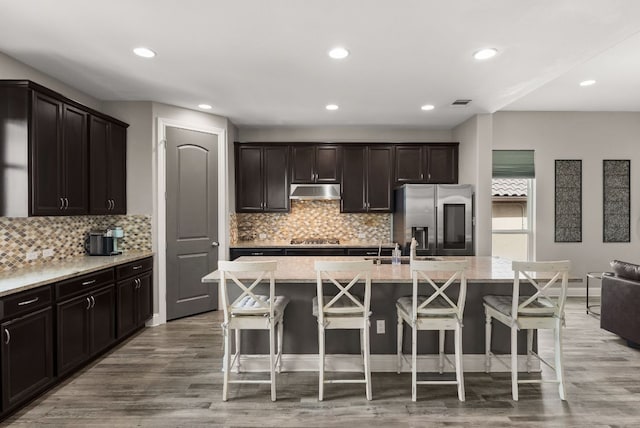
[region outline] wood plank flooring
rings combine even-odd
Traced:
[[[220,313],[214,312],[172,322],[163,326],[147,329],[3,422],[1,426],[128,427],[272,426],[283,427],[305,426],[378,427],[412,426],[571,427],[640,427],[640,350],[630,348],[618,337],[599,328],[599,320],[585,314],[583,299],[569,299],[564,345],[568,402],[559,400],[556,385],[520,385],[520,402],[511,401],[509,374],[466,373],[465,380],[467,402],[459,403],[454,386],[423,386],[418,388],[418,402],[411,402],[410,374],[373,373],[373,402],[366,401],[363,385],[327,385],[324,402],[317,402],[317,373],[282,373],[278,379],[278,402],[270,402],[268,385],[230,385],[230,401],[222,403],[221,344]],[[543,333],[540,342],[541,354],[550,356],[551,336]]]

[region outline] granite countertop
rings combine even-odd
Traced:
[[[276,282],[287,283],[316,283],[316,274],[314,270],[314,262],[322,260],[361,260],[365,257],[357,256],[322,256],[316,257],[294,256],[276,256],[270,257],[244,256],[237,260],[242,261],[261,261],[274,260],[278,262],[278,266],[275,275]],[[511,268],[512,260],[498,257],[480,256],[437,256],[441,260],[460,260],[465,259],[469,261],[469,266],[466,273],[468,283],[513,283],[513,272]],[[375,264],[371,278],[373,284],[380,283],[408,283],[412,282],[409,264],[396,265],[386,264]],[[219,280],[218,271],[214,271],[202,278],[202,282],[215,282]],[[447,280],[449,277],[448,273],[436,273],[431,277],[435,280]],[[568,281],[573,282],[582,281],[582,278],[570,277]],[[549,275],[541,274],[537,279],[551,279]]]
[[[115,256],[83,256],[58,262],[53,262],[16,270],[0,273],[0,297],[44,285],[49,284],[118,265],[152,256],[154,253],[150,251],[142,251],[140,252],[129,252]]]
[[[252,241],[240,241],[230,245],[230,248],[313,248],[377,248],[380,244],[379,242],[363,241],[359,240],[349,241],[342,241],[338,244],[292,244],[287,240],[256,240]],[[395,248],[395,243],[391,242],[383,242],[381,245],[382,248]]]

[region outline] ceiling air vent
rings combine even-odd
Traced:
[[[472,101],[469,99],[457,99],[450,105],[453,107],[465,107]]]

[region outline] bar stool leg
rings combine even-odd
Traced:
[[[398,314],[397,321],[397,373],[400,374],[402,367],[402,356],[403,334],[403,322],[402,318]]]

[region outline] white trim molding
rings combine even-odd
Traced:
[[[147,325],[157,325],[166,323],[167,319],[166,284],[166,251],[167,247],[166,226],[166,132],[168,127],[179,128],[218,136],[218,225],[219,253],[224,254],[228,253],[229,220],[228,216],[227,179],[228,175],[227,166],[228,153],[227,148],[227,134],[225,128],[198,126],[176,120],[158,117],[157,122],[157,192],[155,196],[157,201],[157,211],[153,213],[157,221],[157,243],[154,248],[157,255],[158,279],[158,311]]]

